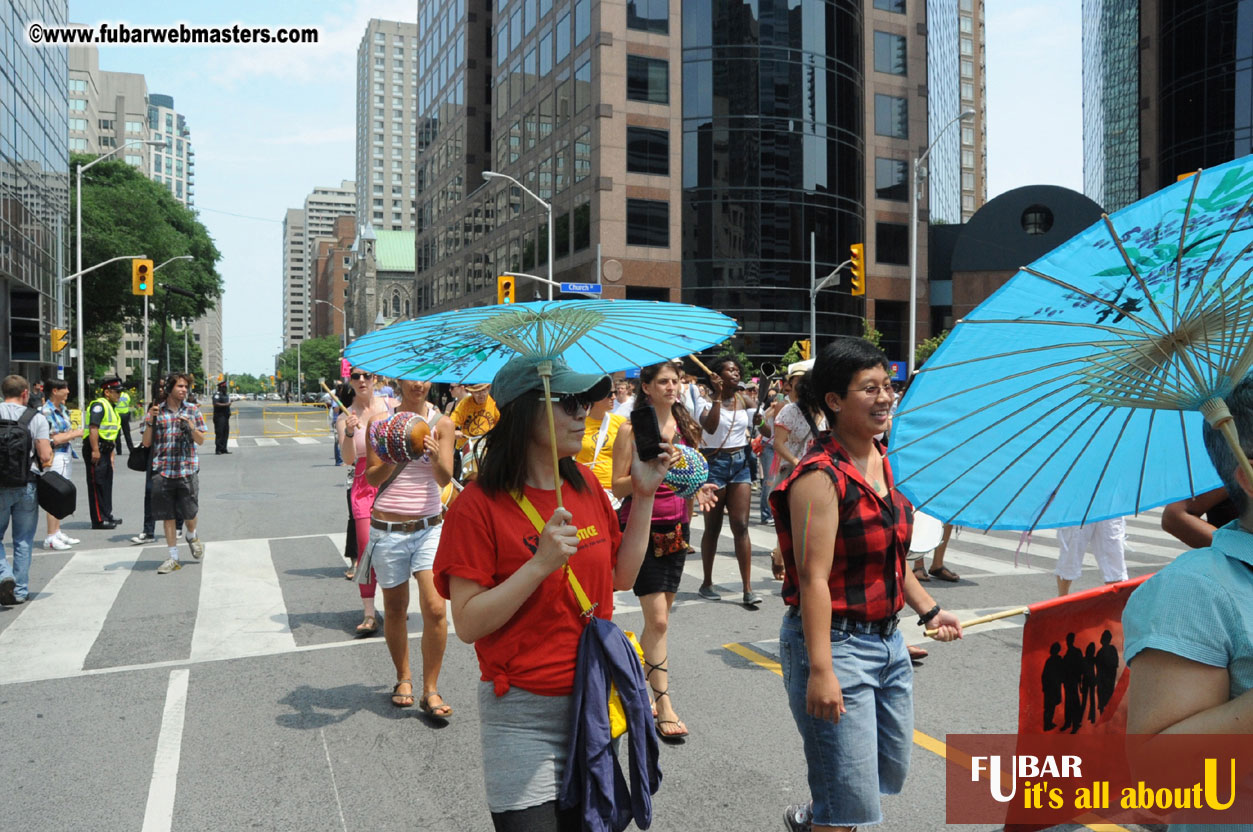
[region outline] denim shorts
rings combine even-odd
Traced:
[[[749,483],[751,479],[750,465],[752,461],[748,446],[739,449],[714,453],[708,456],[709,472],[708,482],[714,484],[720,489],[729,484],[738,483]]]
[[[899,630],[887,636],[831,630],[833,666],[841,688],[846,713],[835,723],[810,717],[805,710],[810,667],[798,608],[790,607],[783,620],[780,637],[780,661],[792,715],[802,736],[813,808],[813,825],[860,826],[882,823],[880,795],[900,793],[908,771],[913,735],[912,668],[904,640]]]
[[[442,524],[413,532],[391,532],[371,527],[367,547],[371,552],[370,564],[380,587],[388,589],[401,585],[417,572],[431,570],[439,543]]]

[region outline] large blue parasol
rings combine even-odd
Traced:
[[[1200,440],[1203,420],[1217,426],[1235,449],[1240,446],[1222,398],[1249,372],[1253,357],[1253,156],[1198,173],[1103,219],[1020,272],[959,324],[918,374],[900,408],[892,437],[891,457],[898,484],[917,507],[945,521],[982,528],[1021,529],[1061,527],[1131,514],[1221,486]]]
[[[344,353],[351,364],[388,377],[429,381],[477,383],[490,382],[498,370],[516,354],[561,356],[574,371],[611,373],[668,360],[719,344],[737,331],[736,321],[722,314],[702,307],[662,302],[622,300],[569,300],[472,307],[401,322],[357,338]]]

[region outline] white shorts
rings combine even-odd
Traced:
[[[72,468],[72,453],[68,451],[64,453],[53,453],[53,460],[49,470],[53,471],[69,479],[71,478]]]
[[[1101,571],[1105,583],[1127,580],[1128,576],[1125,563],[1125,541],[1126,533],[1125,520],[1119,517],[1079,526],[1058,529],[1059,556],[1055,573],[1060,579],[1072,581],[1078,579],[1081,574],[1085,550],[1091,550]]]

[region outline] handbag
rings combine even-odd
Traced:
[[[608,708],[611,738],[618,738],[628,730],[625,711],[615,685],[611,683],[608,701]],[[582,613],[585,618],[592,617],[595,606],[590,601],[570,566],[566,564],[563,569]],[[521,493],[510,494],[541,535],[546,524],[527,496]],[[643,649],[633,631],[623,631],[640,660],[644,664]]]
[[[140,445],[133,448],[127,456],[126,464],[128,469],[138,472],[146,472],[150,466],[151,456],[151,448],[148,446]]]
[[[74,483],[55,471],[48,470],[43,472],[37,477],[36,494],[39,506],[46,512],[59,520],[64,518],[74,513],[76,506],[76,487]]]

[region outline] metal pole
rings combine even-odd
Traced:
[[[188,330],[186,321],[183,322],[184,334],[184,373],[189,373]]]
[[[64,275],[63,228],[63,215],[57,214],[56,235],[57,277],[55,291],[55,298],[56,310],[55,314],[57,328],[65,329],[64,290],[62,280]],[[64,380],[64,349],[59,356],[53,355],[54,359],[57,363],[57,378]]]
[[[815,232],[811,230],[810,239],[811,266],[810,273],[811,282],[810,287],[810,355],[816,355],[816,297],[817,293],[816,268]]]
[[[552,202],[544,203],[547,210],[548,220],[548,300],[553,300],[553,278],[555,254],[554,243],[553,210]]]
[[[76,270],[80,275],[76,282],[76,340],[75,338],[77,373],[77,398],[80,411],[85,415],[85,376],[84,365],[85,357],[83,327],[82,270],[82,240],[83,234],[82,223],[81,196],[83,166],[80,162],[76,174]]]
[[[918,172],[921,159],[915,159],[911,166],[910,189],[910,240],[909,313],[907,359],[907,380],[912,378],[915,368],[916,330],[917,324],[917,245],[918,203],[920,198]]]
[[[302,372],[301,365],[301,351],[302,341],[297,341],[297,352],[298,360],[296,381],[298,394],[302,391],[302,387],[301,376]]]
[[[149,296],[144,294],[144,316],[143,349],[143,397],[145,398],[151,395],[149,386],[150,382],[149,357],[150,344],[149,339]]]

